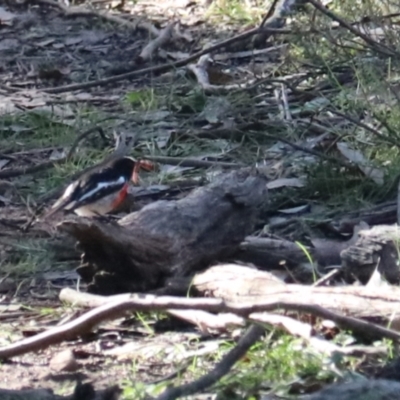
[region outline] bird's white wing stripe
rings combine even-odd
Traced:
[[[116,185],[120,185],[124,183],[125,182],[125,178],[122,176],[120,176],[116,181],[100,182],[97,184],[95,188],[88,192],[83,195],[78,201],[82,201],[86,199],[91,197],[94,194],[104,188]]]
[[[75,183],[71,183],[66,189],[63,195],[62,194],[62,198],[64,198],[64,199],[69,197],[73,192],[76,187],[76,183],[74,182]]]

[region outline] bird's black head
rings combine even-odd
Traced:
[[[113,169],[117,172],[119,176],[123,176],[128,180],[130,180],[132,176],[136,163],[136,162],[133,158],[127,157],[123,157],[118,159],[113,162]]]

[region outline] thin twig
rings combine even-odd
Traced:
[[[377,130],[360,121],[355,118],[354,118],[335,109],[330,108],[329,111],[330,112],[341,117],[358,126],[372,133],[381,139],[390,143],[397,147],[399,146],[399,142],[392,138],[384,135]]]
[[[273,15],[277,4],[279,0],[273,0],[273,1],[268,11],[264,17],[260,25],[260,27],[263,27],[268,19]]]
[[[362,39],[370,46],[375,50],[388,56],[396,56],[395,52],[389,48],[375,41],[369,36],[364,34],[355,28],[347,22],[323,5],[320,1],[316,0],[307,0],[307,2],[313,5],[319,11],[327,16],[331,19],[339,23],[339,25],[345,28],[358,37]]]
[[[290,11],[299,0],[279,0],[273,2],[267,14],[263,19],[262,23],[260,24],[260,28],[266,26],[273,28],[282,28],[286,22],[285,18]],[[260,32],[260,33],[252,38],[252,42],[253,46],[257,47],[265,42],[273,34],[270,32],[265,32]]]
[[[2,171],[0,171],[0,178],[2,179],[20,176],[22,175],[31,174],[42,171],[46,170],[62,163],[65,162],[65,156],[64,158],[56,160],[48,161],[42,163],[34,166],[26,167],[11,169],[6,169]]]
[[[185,310],[167,309],[166,312],[171,315],[178,318],[195,325],[203,332],[209,332],[210,330],[225,331],[229,327],[236,326],[244,326],[246,322],[245,319],[234,314],[230,313],[224,313],[214,314],[201,310]],[[69,288],[65,288],[60,295],[63,302],[80,307],[93,308],[98,307],[116,300],[128,300],[131,295],[129,294],[123,294],[108,296],[97,295],[84,292],[79,292]]]
[[[153,25],[147,22],[143,21],[132,21],[124,19],[116,15],[113,15],[107,12],[98,11],[85,8],[80,6],[66,7],[60,2],[52,0],[34,0],[38,3],[46,4],[53,7],[60,9],[65,15],[70,16],[77,16],[75,17],[84,16],[91,16],[108,21],[136,30],[139,28],[143,28],[156,37],[159,35],[159,30]]]
[[[400,225],[400,178],[398,183],[397,198],[397,223],[399,227]]]
[[[147,44],[143,49],[138,57],[138,62],[143,63],[148,60],[152,57],[154,52],[169,41],[172,35],[174,26],[175,26],[176,22],[172,22],[165,28],[160,32],[159,36],[154,39]]]
[[[266,134],[266,136],[272,139],[279,141],[288,145],[299,151],[313,155],[321,159],[340,165],[347,168],[351,165],[350,164],[344,160],[341,159],[328,156],[323,153],[317,151],[297,144],[279,136],[271,134]]]
[[[322,286],[326,283],[331,279],[337,275],[341,272],[339,268],[334,268],[329,272],[313,283],[312,287],[318,287]]]
[[[264,332],[264,328],[258,325],[251,325],[249,328],[239,341],[236,346],[225,355],[220,362],[216,364],[213,370],[193,382],[179,386],[166,389],[161,395],[156,398],[156,400],[174,400],[178,398],[200,392],[216,383],[220,379],[230,371],[234,364],[242,358],[247,352],[260,338]]]
[[[182,67],[204,55],[220,49],[234,43],[248,38],[261,32],[268,32],[279,33],[279,29],[261,28],[258,27],[247,31],[202,50],[182,60],[170,63],[167,63],[146,68],[106,78],[79,84],[73,84],[59,87],[43,89],[44,92],[57,94],[76,90],[85,89],[97,86],[101,86],[127,79],[151,73],[162,73],[173,69]]]
[[[87,138],[92,133],[97,131],[104,139],[105,137],[104,132],[101,127],[97,126],[93,126],[85,131],[79,135],[77,137],[74,141],[66,157],[65,156],[65,161],[69,161],[73,156],[79,144],[82,140]]]
[[[195,159],[180,157],[156,156],[146,156],[142,158],[148,160],[157,162],[162,164],[166,164],[185,167],[207,168],[210,167],[233,168],[241,168],[245,166],[245,164],[239,163],[228,162],[218,161],[212,161]]]

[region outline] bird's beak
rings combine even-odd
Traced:
[[[148,172],[154,171],[156,169],[156,165],[152,162],[147,160],[138,160],[135,164],[131,179],[134,184],[139,184],[139,174],[140,170],[144,170]]]
[[[156,169],[156,165],[152,161],[146,160],[140,160],[136,163],[139,164],[139,169],[146,170],[144,171],[150,172],[155,170]]]

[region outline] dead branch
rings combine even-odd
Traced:
[[[396,223],[396,218],[397,206],[396,201],[389,201],[375,206],[362,209],[355,212],[350,212],[337,218],[336,223],[337,227],[332,226],[333,229],[340,233],[348,234],[353,232],[355,226],[361,223],[361,220],[370,226],[381,225],[391,225]]]
[[[389,143],[390,143],[395,146],[398,146],[398,144],[395,139],[394,140],[391,136],[385,135],[380,132],[376,129],[369,125],[350,115],[341,112],[335,109],[329,108],[329,112],[338,116],[369,132],[376,136],[380,139]]]
[[[216,85],[210,84],[207,70],[211,61],[209,54],[201,56],[197,63],[188,65],[187,67],[195,76],[199,84],[205,93],[212,94],[224,93],[235,90],[241,89],[245,89],[247,85],[231,84],[233,85]]]
[[[387,349],[383,346],[379,347],[363,346],[349,346],[341,347],[315,334],[312,326],[308,324],[287,316],[267,313],[254,313],[249,315],[249,320],[259,324],[267,323],[267,324],[283,330],[292,335],[300,337],[306,341],[308,345],[320,353],[329,354],[330,356],[337,355],[357,356],[359,357],[367,355],[379,355],[381,356],[387,354]]]
[[[202,310],[185,310],[167,309],[166,312],[171,315],[197,326],[201,332],[218,331],[226,331],[229,327],[236,326],[241,326],[245,325],[245,319],[232,313],[220,313],[216,315]],[[104,296],[81,292],[76,291],[70,288],[66,288],[61,290],[59,297],[61,301],[76,306],[95,308],[114,301],[130,300],[132,294],[124,294],[109,296]]]
[[[28,174],[32,174],[38,172],[44,171],[48,169],[52,168],[56,165],[62,164],[66,161],[66,157],[56,160],[46,161],[37,165],[32,166],[28,167],[17,168],[11,169],[11,168],[0,171],[0,179],[3,179],[15,177]]]
[[[377,42],[367,35],[363,33],[337,15],[326,7],[318,0],[307,0],[307,2],[311,4],[318,10],[334,21],[336,21],[341,26],[360,38],[366,43],[373,49],[378,52],[386,56],[392,57],[396,55],[395,51],[382,44]]]
[[[66,161],[71,160],[75,152],[78,147],[79,143],[95,132],[98,132],[104,139],[105,137],[102,128],[96,125],[90,128],[78,135],[72,144],[68,153],[66,157]]]
[[[192,71],[201,87],[204,89],[208,88],[210,86],[209,79],[207,71],[207,67],[208,67],[211,59],[210,58],[209,53],[205,55],[201,56],[196,64],[192,64],[187,67],[190,71]]]
[[[205,268],[216,259],[224,258],[234,253],[246,234],[251,232],[260,210],[267,202],[266,180],[254,169],[240,169],[226,174],[222,174],[211,184],[194,190],[188,196],[177,201],[158,201],[122,219],[118,223],[98,220],[79,219],[62,223],[60,228],[78,240],[80,248],[84,251],[83,265],[78,271],[86,282],[90,282],[89,291],[104,294],[111,294],[125,292],[142,292],[164,287],[165,280],[172,277],[192,276],[194,272]]]
[[[388,283],[397,284],[400,282],[400,274],[398,266],[398,245],[400,238],[400,229],[398,225],[389,226],[387,225],[380,226],[376,226],[370,229],[363,229],[358,234],[357,240],[341,252],[342,264],[342,270],[349,275],[355,277],[363,283],[367,283],[376,269]]]
[[[313,329],[310,325],[286,316],[267,313],[263,313],[253,313],[248,316],[249,320],[255,323],[266,323],[285,330],[292,335],[298,336],[306,340],[308,344],[320,352],[334,354],[358,356],[376,354],[383,355],[387,353],[386,347],[354,346],[341,347],[324,339],[314,335]],[[167,313],[197,326],[203,332],[209,332],[210,330],[225,331],[228,327],[243,326],[246,320],[238,315],[225,313],[213,314],[200,310],[175,310],[167,309]],[[69,288],[65,288],[60,293],[60,300],[74,306],[78,306],[94,308],[111,302],[130,298],[131,294],[125,294],[110,296],[102,296],[79,292]]]
[[[257,290],[250,291],[253,302],[249,300],[239,292],[236,297],[236,302],[227,302],[221,299],[196,299],[146,295],[131,295],[130,299],[117,300],[94,309],[67,323],[53,328],[0,349],[0,360],[39,350],[63,341],[72,339],[91,331],[94,327],[105,320],[118,317],[129,311],[163,311],[171,309],[184,310],[201,310],[213,313],[232,313],[247,318],[250,314],[280,309],[308,313],[326,319],[334,321],[338,326],[375,339],[388,338],[396,341],[400,340],[400,333],[359,319],[345,316],[324,308],[317,303],[326,304],[332,309],[339,309],[343,312],[347,312],[346,306],[351,307],[354,301],[362,302],[364,314],[368,315],[368,307],[375,314],[379,313],[382,303],[389,303],[391,316],[400,302],[399,290],[394,290],[387,295],[388,289],[372,288],[349,288],[305,287],[298,285],[280,285],[280,289],[270,287],[270,296],[257,296]],[[195,278],[194,285],[198,288],[210,286],[209,278],[215,279],[215,273],[210,277],[206,272]],[[231,286],[236,290],[238,286],[234,284],[235,280],[232,276],[226,277],[225,286]],[[258,292],[262,292],[264,282],[257,280],[256,285]],[[236,278],[243,279],[243,275]],[[296,290],[289,290],[292,286]],[[292,303],[295,298],[297,303]],[[199,280],[204,284],[200,285]]]
[[[252,345],[256,343],[264,333],[264,329],[257,325],[252,325],[242,337],[234,348],[227,353],[219,363],[210,372],[193,382],[176,387],[166,389],[161,395],[156,398],[156,400],[172,400],[199,392],[211,386],[228,373],[236,362],[245,355]]]
[[[257,324],[262,324],[266,323],[284,330],[290,334],[303,338],[310,346],[323,353],[349,355],[355,356],[372,355],[385,355],[388,350],[384,347],[356,346],[351,346],[341,347],[322,338],[314,335],[315,333],[311,325],[294,319],[287,316],[267,313],[253,313],[248,316],[249,320]],[[246,322],[246,319],[232,313],[224,313],[214,314],[201,310],[178,310],[166,309],[167,313],[197,326],[201,332],[220,331],[226,331],[228,328],[244,326]],[[66,288],[61,290],[59,297],[61,301],[76,306],[95,308],[114,301],[128,300],[131,296],[130,294],[125,294],[110,296],[103,296],[90,294],[76,291],[70,288]]]
[[[160,48],[170,40],[172,35],[174,26],[175,26],[176,22],[171,22],[167,27],[162,30],[158,36],[147,44],[143,49],[137,59],[137,63],[143,63],[153,57],[153,53]]]
[[[184,167],[205,168],[215,167],[226,168],[241,168],[246,166],[242,163],[230,162],[216,161],[202,160],[190,158],[182,157],[157,156],[156,156],[146,156],[145,159],[156,162],[164,164],[180,166]]]
[[[285,18],[299,1],[297,0],[279,0],[273,2],[270,9],[261,23],[260,27],[276,28],[278,29],[282,28],[285,24]],[[261,32],[252,38],[252,43],[255,48],[263,46],[272,33],[270,32]]]
[[[393,380],[387,380],[381,379],[377,380],[365,379],[358,379],[352,382],[335,384],[328,387],[315,394],[303,397],[304,400],[364,400],[368,399],[373,400],[398,400],[400,389],[400,383]]]
[[[102,131],[97,125],[88,129],[83,132],[76,138],[71,147],[66,157],[61,158],[57,160],[47,161],[37,165],[33,166],[20,168],[10,169],[6,169],[0,172],[0,179],[15,177],[22,175],[31,174],[49,169],[64,163],[68,161],[73,157],[76,150],[80,141],[87,137],[92,133],[96,131]]]
[[[261,238],[249,236],[241,243],[240,249],[234,257],[238,260],[256,265],[259,269],[266,270],[273,270],[275,269],[282,270],[282,261],[286,262],[284,266],[287,270],[294,271],[300,267],[300,270],[304,270],[301,265],[309,262],[305,253],[296,243],[287,240],[279,239]],[[327,242],[315,240],[313,246],[306,246],[306,249],[319,266],[341,265],[340,253],[353,244],[353,239],[345,242],[337,242],[331,241]]]
[[[126,20],[117,16],[104,11],[98,11],[85,8],[81,6],[72,6],[68,7],[59,2],[51,0],[35,0],[36,2],[49,5],[56,8],[60,9],[66,16],[73,17],[85,16],[98,18],[124,26],[137,31],[138,28],[146,30],[151,34],[156,37],[160,34],[159,30],[155,26],[150,23],[143,21],[133,21]]]
[[[101,391],[95,391],[92,385],[88,383],[82,384],[78,383],[74,390],[73,394],[69,396],[61,396],[53,394],[53,390],[48,389],[14,390],[0,389],[0,399],[3,400],[116,400],[119,398],[122,391],[118,386],[113,386]]]
[[[400,289],[396,287],[358,287],[354,286],[336,287],[317,287],[289,284],[277,283],[275,278],[269,273],[241,266],[229,265],[211,267],[206,271],[195,276],[192,282],[193,287],[202,294],[224,299],[229,302],[240,302],[244,304],[275,304],[276,308],[290,309],[313,314],[323,318],[333,320],[340,326],[343,322],[350,329],[363,333],[361,329],[370,334],[378,326],[359,319],[361,318],[376,321],[380,321],[384,324],[390,323],[391,328],[396,329],[400,321],[396,311],[400,309]],[[344,314],[351,317],[344,317],[339,314]],[[264,308],[263,312],[272,310]],[[392,331],[397,336],[399,334]]]
[[[142,75],[145,75],[151,73],[161,73],[178,68],[182,67],[197,59],[203,55],[208,54],[232,44],[246,39],[258,33],[266,31],[277,33],[279,33],[279,30],[266,28],[262,27],[263,28],[256,28],[247,31],[202,50],[184,59],[175,62],[158,65],[117,75],[111,77],[83,83],[66,85],[64,86],[43,89],[43,92],[57,94],[76,90],[85,89],[97,86],[101,86]]]

